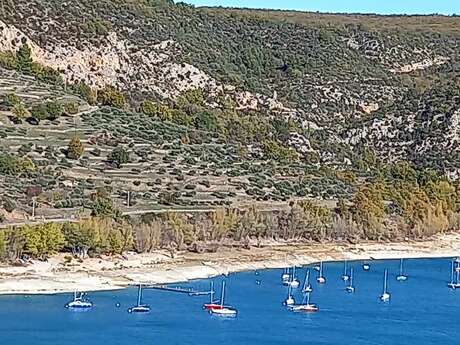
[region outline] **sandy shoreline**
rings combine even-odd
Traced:
[[[61,254],[54,257],[45,262],[35,261],[24,267],[0,266],[0,294],[51,294],[78,291],[97,291],[122,289],[136,283],[162,284],[177,283],[235,272],[276,268],[281,268],[287,265],[304,265],[321,261],[361,260],[405,258],[450,257],[460,256],[460,233],[441,235],[425,241],[392,243],[328,244],[267,244],[263,247],[247,249],[223,248],[216,253],[195,254],[186,252],[177,254],[173,260],[167,252],[161,251],[149,254],[139,254],[129,253],[124,257],[107,257],[86,259],[80,263],[75,259],[66,264],[65,255]]]

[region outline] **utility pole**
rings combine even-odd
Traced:
[[[32,199],[32,220],[35,220],[35,214],[36,200],[34,196]]]

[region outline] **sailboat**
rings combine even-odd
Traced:
[[[138,292],[137,305],[130,308],[128,310],[129,313],[145,313],[150,312],[150,306],[146,304],[142,304],[142,284],[139,284]]]
[[[406,281],[408,279],[407,275],[404,275],[403,272],[403,260],[401,257],[400,262],[400,270],[399,274],[396,278],[397,281]]]
[[[292,288],[290,285],[288,288],[288,295],[286,299],[283,303],[286,306],[290,306],[295,304],[295,301],[292,295]]]
[[[303,300],[302,304],[298,305],[294,305],[290,307],[290,310],[296,312],[305,312],[309,313],[313,312],[317,312],[319,311],[319,307],[315,304],[310,303],[310,294],[312,293],[306,293]]]
[[[230,307],[224,306],[225,286],[225,281],[223,281],[222,284],[221,299],[220,308],[216,309],[210,309],[209,311],[211,314],[215,314],[220,316],[224,316],[231,317],[236,316],[237,313],[236,309]]]
[[[287,281],[288,283],[290,279],[289,269],[287,266],[285,269],[284,267],[283,275],[282,273],[281,279],[284,285],[286,285]]]
[[[348,281],[350,277],[348,276],[347,271],[347,260],[344,260],[344,268],[343,273],[341,277],[343,281]]]
[[[353,285],[353,268],[350,269],[350,274],[348,282],[349,283],[347,287],[346,286],[346,291],[350,293],[356,292],[355,291],[355,287]]]
[[[203,305],[203,309],[208,310],[214,309],[218,309],[222,308],[221,304],[214,300],[214,284],[211,280],[210,287],[210,302]]]
[[[309,280],[310,275],[310,271],[311,270],[307,269],[304,284],[302,290],[303,293],[307,293],[312,292],[312,288],[310,283]]]
[[[300,283],[298,279],[296,278],[295,273],[295,265],[292,269],[292,274],[289,278],[288,280],[283,282],[283,285],[288,286],[289,286],[295,289],[299,287]]]
[[[293,265],[292,272],[292,277],[289,284],[291,288],[295,289],[299,287],[300,286],[300,282],[296,277],[295,271],[296,267],[294,266]]]
[[[283,273],[281,277],[281,279],[283,283],[284,284],[289,281],[290,278],[289,269],[287,266],[287,256],[285,256],[285,267]]]
[[[78,294],[75,290],[73,300],[65,305],[66,308],[71,309],[81,309],[79,310],[85,309],[89,309],[93,307],[93,303],[87,300],[83,300],[84,294],[85,293],[80,293]]]
[[[449,284],[448,282],[448,287],[452,289],[455,289],[460,288],[460,271],[456,269],[458,267],[455,267],[454,262],[455,261],[451,261],[451,280]],[[455,273],[455,280],[454,277],[454,271]]]
[[[320,284],[324,284],[326,281],[325,277],[323,275],[323,263],[321,260],[320,264],[319,273],[317,278],[317,282]]]
[[[369,264],[366,262],[364,262],[362,266],[363,270],[365,271],[369,271],[370,269],[370,264]]]
[[[390,300],[391,296],[389,292],[387,290],[387,283],[388,273],[387,269],[385,269],[384,274],[384,282],[382,295],[380,296],[380,300],[383,302],[387,302]]]

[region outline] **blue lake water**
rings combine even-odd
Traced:
[[[343,270],[343,263],[325,263],[324,272],[328,282],[321,287],[315,283],[316,272],[312,272],[312,302],[317,303],[321,310],[314,314],[300,314],[287,311],[282,305],[287,293],[280,280],[282,270],[272,270],[234,274],[227,278],[227,303],[239,309],[236,319],[225,319],[213,316],[202,310],[202,304],[208,300],[207,296],[196,297],[155,290],[144,290],[144,301],[152,306],[150,314],[127,314],[127,308],[136,303],[137,289],[133,288],[119,291],[89,293],[89,297],[96,304],[92,310],[85,312],[72,312],[63,307],[72,297],[68,295],[36,296],[0,296],[0,344],[60,345],[81,344],[90,345],[185,344],[233,344],[320,344],[387,345],[413,344],[417,345],[459,343],[458,313],[460,309],[460,290],[454,291],[448,289],[446,285],[450,278],[450,259],[405,260],[405,270],[410,278],[405,282],[396,282],[396,276],[399,270],[399,261],[372,261],[370,271],[364,272],[361,267],[361,262],[350,262],[349,266],[354,266],[356,292],[350,295],[344,291],[345,283],[339,279]],[[383,270],[389,268],[389,291],[393,296],[387,305],[377,299],[382,290]],[[209,280],[201,280],[183,285],[202,290],[209,290]],[[298,277],[303,279],[306,270],[298,268]],[[223,277],[214,278],[217,291]],[[297,302],[301,302],[301,296],[299,291],[295,296]]]

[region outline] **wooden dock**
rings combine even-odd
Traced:
[[[156,285],[158,284],[142,284],[144,290],[145,289],[152,289],[165,291],[178,293],[187,294],[190,296],[203,296],[210,295],[212,291],[201,291],[195,290],[192,288],[186,288],[178,286]],[[139,284],[132,284],[137,286]]]

